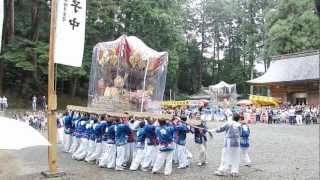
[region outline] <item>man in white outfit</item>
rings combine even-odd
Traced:
[[[81,136],[79,148],[76,151],[72,156],[72,158],[78,160],[82,160],[86,157],[88,145],[88,141],[89,137],[88,131],[90,127],[90,124],[85,121],[86,120],[81,120],[80,125],[80,132]]]
[[[157,153],[157,148],[158,142],[155,131],[156,127],[153,118],[152,120],[151,118],[147,120],[147,123],[144,128],[144,132],[146,137],[146,143],[145,150],[146,150],[144,159],[143,159],[141,171],[148,171],[147,167],[148,168],[152,167],[155,161]]]
[[[105,131],[106,123],[104,116],[100,118],[100,122],[94,127],[94,131],[96,138],[95,144],[96,142],[94,153],[92,153],[88,158],[87,156],[86,161],[90,162],[94,162],[95,160],[99,160],[100,157],[103,151],[102,144],[102,136]],[[104,145],[106,145],[105,143]]]
[[[159,149],[156,160],[153,167],[152,172],[153,173],[158,173],[162,166],[164,165],[164,174],[167,175],[171,175],[172,171],[173,150],[173,140],[174,128],[166,123],[165,120],[160,120],[158,121],[160,126],[156,128],[156,135],[159,141]]]
[[[81,128],[80,124],[81,120],[80,122],[80,114],[76,112],[75,112],[72,119],[72,123],[74,127],[74,132],[72,134],[72,141],[71,146],[68,152],[72,154],[75,153],[78,148],[80,144],[81,135],[80,132],[80,126]]]
[[[224,145],[223,149],[222,150],[221,161],[220,166],[216,172],[215,170],[215,175],[222,176],[227,174],[229,169],[231,166],[231,175],[234,176],[238,176],[239,171],[240,155],[240,136],[241,124],[238,122],[240,118],[239,114],[235,113],[233,116],[233,121],[229,121],[227,122],[222,126],[214,130],[216,133],[225,132]]]
[[[139,127],[137,131],[137,136],[136,138],[135,147],[137,151],[131,164],[130,169],[130,170],[134,171],[138,169],[141,163],[142,162],[145,155],[145,135],[144,130],[145,122],[143,121],[139,123]]]
[[[65,112],[62,118],[63,118],[64,130],[64,138],[63,142],[64,146],[64,152],[69,152],[70,148],[71,148],[72,138],[72,134],[74,129],[72,127],[72,117],[70,114],[69,116],[67,112]]]
[[[99,161],[99,167],[106,167],[110,169],[111,168],[115,168],[116,162],[116,154],[115,135],[115,124],[113,124],[113,120],[109,118],[107,120],[107,126],[105,130],[105,134],[106,146],[104,149],[104,151]]]

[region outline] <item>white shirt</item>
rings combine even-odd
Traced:
[[[295,109],[289,109],[289,113],[288,111],[289,116],[294,116],[295,114]]]
[[[5,97],[3,98],[2,99],[3,103],[6,104],[7,104],[7,98]]]

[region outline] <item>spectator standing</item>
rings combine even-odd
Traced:
[[[302,108],[299,106],[298,106],[295,112],[296,116],[296,119],[297,125],[302,125]]]
[[[37,97],[34,95],[32,99],[32,107],[33,111],[36,111],[37,103]]]
[[[5,111],[8,107],[8,98],[7,100],[6,96],[3,96],[2,100],[3,104],[3,108]]]
[[[289,116],[289,124],[292,125],[294,124],[295,114],[295,110],[293,106],[292,105],[288,112]]]
[[[43,96],[39,97],[39,105],[41,109],[46,110],[47,108],[47,101],[46,96]]]

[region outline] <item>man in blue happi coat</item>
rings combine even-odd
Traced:
[[[156,134],[157,138],[159,141],[159,152],[158,152],[156,160],[152,170],[153,173],[157,173],[161,168],[165,163],[164,174],[169,176],[172,172],[172,168],[173,150],[174,150],[173,143],[173,135],[175,130],[174,129],[171,125],[168,125],[165,119],[159,119],[158,121],[160,126],[156,128]]]

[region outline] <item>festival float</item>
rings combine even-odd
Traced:
[[[88,97],[88,107],[96,109],[103,109],[103,111],[114,112],[134,111],[137,112],[159,112],[165,88],[166,76],[167,72],[168,56],[168,52],[158,52],[150,48],[135,36],[128,36],[124,35],[113,41],[99,43],[94,47],[93,52]]]
[[[229,84],[223,81],[222,81],[217,84],[209,86],[209,90],[206,92],[210,95],[211,99],[211,102],[215,105],[226,108],[234,106],[236,103],[237,97],[237,93],[236,84]]]

